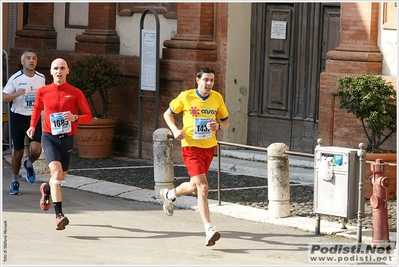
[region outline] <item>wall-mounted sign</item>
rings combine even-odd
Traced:
[[[271,31],[271,39],[286,39],[286,31],[287,23],[286,21],[282,21],[272,20]]]
[[[142,40],[141,63],[142,69],[141,76],[141,90],[156,91],[156,64],[157,60],[156,55],[156,48],[157,43],[156,36],[156,30],[146,30],[142,29]]]

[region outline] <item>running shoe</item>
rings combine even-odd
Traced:
[[[172,201],[167,198],[167,194],[169,190],[170,189],[165,188],[162,188],[160,191],[160,195],[163,201],[163,210],[167,216],[172,216],[174,212],[174,205]]]
[[[211,246],[215,245],[216,241],[218,241],[219,240],[221,236],[220,233],[213,228],[211,228],[206,231],[206,246]]]
[[[64,230],[67,225],[69,224],[69,222],[68,218],[61,213],[60,214],[56,216],[56,223],[57,227],[56,230]]]
[[[34,166],[28,167],[26,166],[27,160],[25,160],[23,166],[24,164],[24,167],[26,171],[26,180],[30,183],[34,183],[36,178],[35,173],[33,167]]]
[[[47,183],[42,183],[40,187],[40,192],[42,196],[41,195],[40,204],[40,208],[45,211],[47,211],[50,207],[50,195],[48,195],[44,192],[44,188],[49,184],[46,182]]]
[[[10,186],[10,194],[13,195],[18,195],[20,194],[19,187],[19,182],[12,182]]]

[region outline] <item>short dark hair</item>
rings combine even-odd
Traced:
[[[215,72],[212,68],[208,67],[203,67],[199,69],[198,70],[196,74],[196,77],[199,78],[201,78],[203,73],[211,73],[215,74]]]

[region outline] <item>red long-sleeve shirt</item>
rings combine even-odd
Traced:
[[[76,132],[78,124],[88,124],[92,123],[92,114],[86,98],[81,90],[65,82],[63,85],[57,85],[53,83],[42,87],[37,90],[32,114],[30,124],[31,127],[35,127],[41,115],[44,106],[44,120],[42,126],[44,132],[52,134],[51,133],[50,114],[58,112],[65,112],[69,111],[73,114],[78,114],[78,109],[82,112],[79,116],[78,122],[72,122],[72,131],[67,135],[72,135]]]

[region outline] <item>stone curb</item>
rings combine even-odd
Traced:
[[[118,197],[143,202],[149,202],[162,205],[162,200],[154,195],[154,190],[150,190],[132,186],[125,185],[68,174],[66,180],[62,186],[69,188],[81,190],[113,197]],[[209,200],[209,205],[211,213],[218,214],[251,221],[269,223],[277,225],[292,227],[300,229],[305,231],[314,232],[315,228],[315,220],[310,218],[295,216],[283,218],[269,218],[268,212],[269,211],[222,201],[220,207],[217,200]],[[343,236],[348,238],[357,239],[357,227],[349,226],[344,230],[340,229],[341,224],[327,221],[322,219],[320,225],[320,231],[322,234],[337,235]],[[198,211],[197,200],[195,197],[185,196],[179,198],[174,207],[182,209],[190,209]],[[371,242],[372,236],[372,229],[362,230],[362,242]],[[48,175],[37,175],[36,182],[43,182],[48,181]],[[391,242],[396,242],[396,232],[390,232],[390,238]]]

